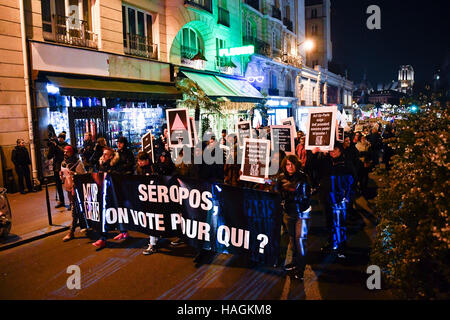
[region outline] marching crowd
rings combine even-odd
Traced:
[[[295,271],[296,277],[301,278],[306,264],[306,244],[311,208],[311,196],[316,193],[325,214],[328,234],[328,240],[321,250],[335,252],[339,258],[345,258],[347,233],[346,224],[347,214],[352,214],[355,195],[366,195],[370,172],[381,160],[389,171],[389,162],[392,152],[385,140],[395,136],[395,128],[390,124],[384,126],[377,124],[357,132],[353,130],[346,132],[342,143],[336,141],[334,149],[328,152],[323,152],[318,149],[305,150],[305,134],[300,131],[295,139],[295,154],[287,154],[282,149],[271,155],[269,177],[264,185],[240,180],[241,173],[237,155],[239,147],[236,134],[228,134],[224,129],[219,139],[211,132],[205,140],[193,148],[183,148],[174,158],[168,146],[168,130],[163,128],[163,134],[154,141],[154,156],[141,151],[135,157],[125,137],[118,137],[116,151],[107,145],[105,138],[100,137],[94,141],[90,133],[86,133],[83,146],[79,151],[67,144],[64,132],[49,142],[48,159],[53,159],[53,167],[59,202],[56,207],[65,207],[64,189],[72,210],[72,222],[69,233],[62,240],[67,241],[74,238],[75,228],[79,225],[81,232],[87,232],[86,222],[74,207],[73,175],[89,172],[111,172],[124,174],[149,175],[178,175],[266,191],[277,192],[281,195],[283,210],[283,231],[289,235],[292,251],[292,262],[283,267],[288,271]],[[23,192],[23,177],[29,189],[31,188],[30,176],[24,168],[28,168],[29,158],[22,141],[18,141],[12,156]],[[204,162],[184,161],[186,152],[190,152],[191,160],[205,153],[224,160],[209,164]],[[148,248],[142,252],[147,255],[157,252],[159,238],[150,237]],[[100,249],[106,246],[107,233],[101,233],[100,238],[92,244]],[[113,239],[122,241],[128,237],[128,232],[120,225],[120,233]],[[197,263],[212,253],[202,249],[195,259]],[[174,246],[183,243],[183,239],[179,238],[170,243]]]

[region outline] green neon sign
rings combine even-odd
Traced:
[[[246,55],[253,54],[254,52],[254,47],[253,45],[249,45],[247,46],[237,47],[225,49],[219,49],[219,55],[220,57],[225,56],[229,56]]]

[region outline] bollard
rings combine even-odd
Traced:
[[[52,226],[51,208],[50,205],[49,197],[48,186],[48,181],[46,177],[44,180],[45,184],[46,194],[46,199],[47,209],[49,225]]]

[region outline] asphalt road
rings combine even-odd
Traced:
[[[58,234],[14,248],[0,252],[0,299],[42,299],[46,300],[75,299],[99,299],[126,300],[130,299],[173,300],[314,300],[341,299],[392,299],[387,290],[367,290],[366,281],[369,276],[366,272],[369,261],[369,249],[375,226],[370,219],[370,213],[363,210],[351,221],[349,229],[349,252],[346,260],[340,260],[335,255],[321,253],[320,248],[326,237],[324,226],[325,220],[316,201],[313,209],[310,233],[308,243],[309,251],[308,264],[302,282],[293,278],[280,267],[276,268],[251,265],[243,256],[217,254],[210,264],[195,265],[192,259],[194,255],[193,249],[185,245],[172,248],[168,242],[159,253],[149,256],[142,255],[142,251],[146,246],[148,239],[145,235],[131,232],[131,238],[121,242],[110,239],[108,248],[98,250],[90,244],[96,239],[76,234],[76,239],[63,244],[62,237],[66,234]],[[71,265],[79,265],[81,273],[81,289],[68,289],[66,283],[69,276],[66,269]],[[287,240],[284,235],[281,242],[286,244]]]

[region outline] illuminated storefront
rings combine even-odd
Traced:
[[[47,76],[41,78],[42,82],[37,82],[38,86],[46,89],[41,91],[41,98],[45,100],[46,108],[38,108],[39,127],[41,141],[45,141],[48,135],[48,126],[52,125],[56,135],[65,130],[68,143],[78,148],[82,148],[85,133],[91,133],[94,140],[100,137],[104,137],[110,147],[116,147],[118,136],[125,136],[128,140],[132,149],[136,152],[140,147],[142,136],[150,130],[156,136],[160,136],[165,119],[165,109],[175,107],[175,101],[180,96],[173,85],[157,85],[140,82],[130,82],[79,78]],[[109,89],[104,89],[102,85],[107,85]]]

